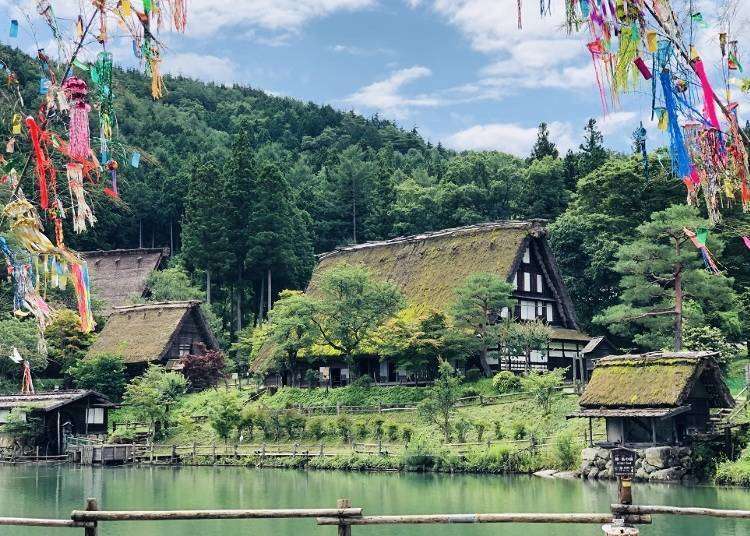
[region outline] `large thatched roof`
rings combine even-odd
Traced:
[[[168,250],[160,249],[125,249],[121,250],[97,251],[82,252],[81,254],[88,264],[91,281],[96,297],[104,301],[104,309],[105,315],[111,313],[113,308],[130,304],[133,298],[137,298],[143,295],[148,277],[159,265],[163,257],[168,256]]]
[[[26,408],[40,410],[47,412],[76,401],[90,397],[94,405],[111,407],[115,405],[104,396],[96,391],[79,389],[77,390],[65,390],[46,392],[39,392],[35,394],[26,394],[0,395],[0,409]]]
[[[498,275],[510,281],[531,238],[542,239],[541,247],[546,247],[546,230],[539,221],[502,221],[474,225],[340,248],[320,256],[307,290],[308,293],[315,293],[318,278],[331,267],[342,264],[358,265],[366,267],[379,279],[391,282],[401,290],[411,308],[421,311],[429,310],[444,311],[455,301],[455,289],[474,273],[490,273]],[[575,324],[566,327],[575,329]]]
[[[675,408],[683,406],[699,384],[711,399],[713,407],[732,407],[734,402],[725,383],[721,372],[714,358],[716,354],[709,352],[655,352],[650,354],[615,356],[606,357],[598,361],[590,381],[580,399],[579,403],[582,409],[603,408]]]
[[[96,340],[89,350],[88,355],[111,353],[122,356],[126,363],[141,363],[161,360],[169,350],[181,327],[189,315],[193,315],[199,326],[203,331],[209,348],[218,348],[218,342],[200,309],[200,301],[181,301],[179,302],[166,302],[150,303],[125,307],[116,307]]]

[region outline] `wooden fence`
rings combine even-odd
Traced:
[[[508,523],[525,524],[601,524],[606,534],[638,534],[637,525],[652,523],[652,515],[668,515],[699,516],[729,519],[750,520],[750,510],[730,510],[688,507],[612,504],[608,513],[446,513],[364,516],[362,508],[353,507],[349,499],[339,499],[335,508],[301,509],[251,509],[213,510],[154,510],[140,511],[118,510],[100,510],[96,499],[87,499],[84,510],[74,510],[68,519],[54,519],[7,517],[0,517],[0,526],[14,526],[64,528],[83,528],[85,536],[98,536],[99,524],[114,522],[143,522],[156,521],[242,519],[246,520],[269,519],[315,519],[316,525],[336,527],[338,536],[351,536],[352,527],[387,525]]]

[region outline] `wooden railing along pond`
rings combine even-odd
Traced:
[[[0,526],[17,526],[63,528],[83,528],[85,536],[98,536],[99,523],[122,522],[143,522],[185,520],[256,519],[314,519],[319,526],[336,526],[338,536],[351,536],[352,526],[447,524],[507,523],[524,524],[600,524],[607,536],[635,536],[639,534],[638,525],[652,523],[652,515],[681,515],[750,520],[750,511],[660,506],[613,504],[609,513],[490,513],[446,514],[364,515],[362,508],[353,507],[349,499],[339,499],[335,508],[198,510],[153,510],[141,511],[119,510],[100,510],[96,499],[87,499],[84,510],[74,510],[68,519],[50,519],[7,517],[0,517]]]

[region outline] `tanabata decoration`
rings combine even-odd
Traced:
[[[704,264],[707,270],[714,274],[720,274],[721,272],[716,263],[712,255],[705,244],[709,232],[705,229],[698,229],[698,234],[687,228],[683,228],[683,231],[693,244],[699,251],[704,262]]]
[[[657,128],[668,134],[673,174],[686,186],[688,203],[704,203],[713,223],[721,221],[723,210],[738,202],[745,211],[750,211],[750,190],[747,184],[749,135],[739,127],[738,106],[728,89],[733,73],[742,71],[737,40],[731,34],[731,11],[726,7],[722,13],[709,13],[707,4],[700,4],[701,11],[686,10],[687,3],[678,4],[670,0],[564,0],[565,25],[570,33],[582,29],[587,31],[586,43],[594,66],[594,74],[605,114],[618,105],[621,93],[637,90],[645,81],[650,87],[652,107],[651,116]],[[722,59],[721,65],[707,67],[696,43],[718,43]],[[710,79],[715,70],[720,67],[726,96],[718,94]],[[705,38],[710,29],[714,23],[719,27],[717,39]],[[550,12],[549,2],[543,2],[540,10],[546,17]],[[522,3],[518,1],[518,22],[520,28]],[[743,89],[750,90],[750,79],[742,83]]]
[[[64,222],[69,222],[74,232],[82,233],[97,223],[90,198],[103,192],[121,203],[120,162],[129,162],[134,169],[140,166],[141,153],[118,138],[113,77],[116,72],[112,51],[119,49],[110,45],[114,38],[132,42],[134,51],[150,79],[150,91],[154,99],[162,98],[166,90],[161,74],[163,45],[158,33],[166,24],[181,32],[185,31],[187,19],[186,0],[143,0],[143,11],[138,11],[129,0],[96,0],[78,2],[79,12],[64,18],[57,18],[55,0],[35,0],[37,14],[44,22],[50,35],[40,35],[37,27],[31,33],[38,42],[53,43],[37,50],[36,61],[40,105],[33,110],[27,107],[16,76],[5,58],[0,57],[0,96],[7,105],[0,110],[6,126],[0,180],[11,193],[0,205],[0,249],[13,290],[13,311],[16,316],[34,318],[39,328],[39,349],[44,347],[43,331],[57,312],[43,300],[47,288],[74,288],[82,331],[89,332],[95,327],[91,305],[90,279],[86,263],[65,245]],[[89,128],[91,111],[96,115],[98,126],[93,142]],[[19,38],[19,21],[10,20],[10,38]],[[18,43],[26,48],[31,43]]]

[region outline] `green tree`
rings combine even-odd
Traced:
[[[566,370],[561,368],[548,372],[532,372],[521,378],[522,385],[525,391],[529,393],[540,407],[545,415],[550,413],[552,404],[559,395],[562,387]]]
[[[316,342],[318,334],[313,319],[315,312],[315,304],[299,291],[285,290],[280,294],[280,298],[271,312],[267,340],[273,350],[276,361],[280,363],[282,368],[291,372],[293,386],[297,381],[297,372],[301,352],[311,347]]]
[[[187,386],[187,380],[179,373],[165,370],[162,366],[150,365],[142,375],[135,378],[126,386],[123,401],[124,405],[129,406],[137,418],[148,421],[150,434],[156,436],[157,423],[165,427],[169,424],[169,418],[171,410],[178,399],[185,393]]]
[[[455,292],[457,298],[451,309],[455,327],[465,330],[469,341],[473,341],[478,352],[481,366],[485,377],[491,377],[491,370],[487,361],[488,351],[499,346],[501,325],[497,321],[503,308],[513,306],[514,302],[511,297],[512,287],[508,282],[493,274],[479,273],[469,276]]]
[[[693,326],[685,325],[683,345],[685,349],[693,351],[709,351],[718,352],[717,361],[722,367],[726,367],[730,362],[737,358],[739,353],[736,345],[729,342],[723,332],[718,328],[704,325]]]
[[[173,301],[201,300],[205,299],[205,293],[194,286],[188,274],[183,267],[178,265],[161,270],[152,271],[149,275],[146,282],[146,292],[149,300],[157,302]]]
[[[720,274],[713,274],[705,269],[700,254],[690,241],[687,231],[710,226],[709,222],[701,218],[695,208],[683,205],[674,205],[665,210],[652,214],[651,219],[637,228],[635,240],[619,248],[616,269],[622,276],[620,303],[605,310],[595,321],[607,325],[612,332],[620,334],[634,334],[634,340],[640,346],[656,349],[671,346],[678,351],[683,348],[683,324],[686,318],[696,325],[707,323],[735,333],[740,329],[735,296],[731,286],[732,280]],[[713,254],[720,255],[722,244],[713,238],[708,245]]]
[[[559,157],[559,152],[556,146],[549,138],[550,133],[549,132],[547,123],[543,122],[538,126],[537,139],[532,149],[529,160],[540,160],[549,157],[556,159]]]
[[[319,298],[306,297],[314,312],[310,319],[315,326],[322,344],[340,353],[349,364],[353,364],[353,358],[364,342],[369,340],[373,333],[399,310],[404,305],[404,299],[399,290],[392,284],[375,280],[365,268],[352,266],[344,264],[330,269],[323,273],[317,284]]]
[[[458,397],[457,389],[460,384],[460,380],[450,364],[446,362],[442,362],[439,367],[438,376],[430,390],[428,397],[419,403],[417,407],[418,413],[422,419],[437,426],[441,430],[445,442],[449,442],[452,428],[451,418],[455,412]]]
[[[93,334],[82,332],[80,328],[80,316],[68,309],[61,309],[45,330],[44,336],[47,343],[48,359],[50,366],[48,370],[52,375],[63,374],[69,376],[68,368],[74,365],[84,358],[88,349],[93,341]]]
[[[241,404],[237,391],[220,390],[214,392],[207,405],[208,415],[208,421],[211,427],[218,436],[226,443],[231,436],[232,432],[237,429],[241,421]]]
[[[546,324],[540,321],[534,321],[532,322],[527,322],[511,324],[513,328],[512,336],[515,340],[510,344],[515,348],[521,349],[526,359],[526,371],[531,372],[531,354],[535,351],[545,351],[552,335],[552,329]]]
[[[82,389],[89,389],[100,392],[117,403],[122,397],[126,382],[125,377],[125,365],[122,357],[114,354],[102,353],[79,360],[67,369],[67,373],[76,387]]]
[[[523,212],[527,218],[539,218],[554,219],[562,213],[567,206],[569,196],[565,186],[565,174],[563,162],[559,159],[547,156],[542,158],[536,158],[528,166],[523,181],[523,191],[521,203],[524,207]]]
[[[577,164],[577,172],[579,176],[587,175],[597,169],[606,162],[608,156],[603,144],[604,139],[603,136],[597,127],[597,123],[596,119],[590,118],[584,128],[584,142],[579,146],[580,154]]]

